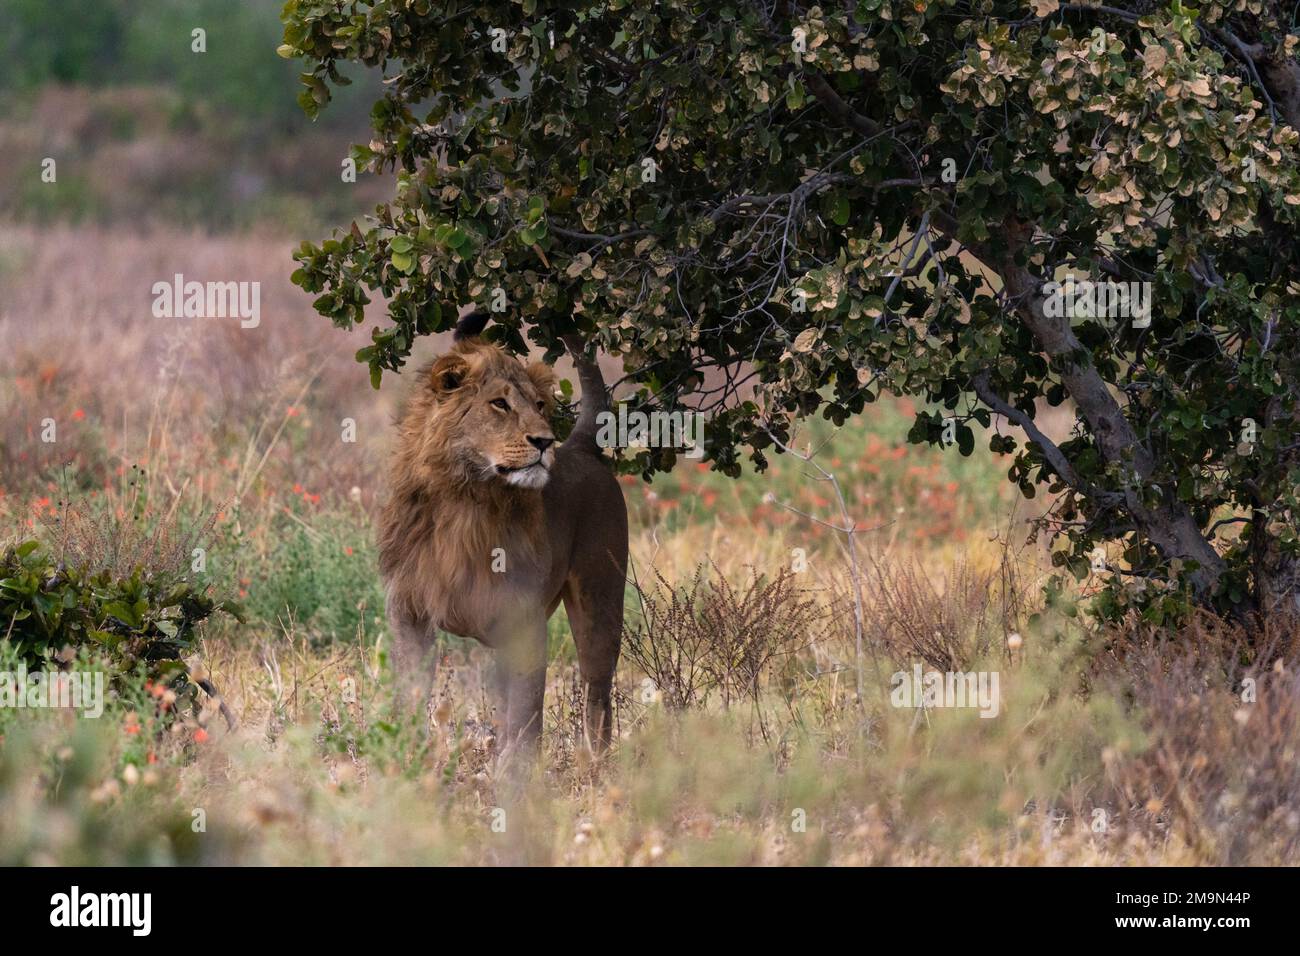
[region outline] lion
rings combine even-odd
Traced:
[[[399,693],[404,705],[423,714],[434,682],[433,649],[438,630],[475,639],[495,651],[494,679],[506,750],[538,753],[544,700],[548,620],[562,600],[575,642],[585,697],[584,725],[588,746],[598,753],[608,748],[611,737],[611,688],[620,651],[628,548],[627,513],[622,491],[596,440],[598,414],[607,410],[606,386],[596,363],[584,357],[579,340],[564,337],[577,367],[582,391],[576,425],[559,446],[551,427],[556,379],[552,370],[540,361],[527,365],[479,337],[488,317],[476,312],[458,322],[452,349],[423,368],[397,421],[388,500],[381,513],[377,538]]]

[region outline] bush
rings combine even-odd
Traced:
[[[192,649],[197,625],[222,607],[191,574],[188,556],[211,522],[186,535],[177,536],[169,519],[151,527],[137,518],[129,522],[68,507],[49,530],[52,541],[48,545],[35,538],[8,546],[0,557],[0,625],[8,652],[32,669],[66,663],[85,650],[101,661],[112,681],[141,671],[147,679],[181,685],[189,680],[183,656]]]

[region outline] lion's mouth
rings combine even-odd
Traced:
[[[514,467],[496,464],[495,469],[498,478],[506,484],[514,487],[528,489],[540,489],[548,483],[550,476],[550,470],[540,458],[527,465]]]
[[[538,467],[544,471],[548,470],[540,459],[527,465],[511,467],[512,466],[499,465],[495,465],[497,474],[503,476],[514,473],[524,472]]]

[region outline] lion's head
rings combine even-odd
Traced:
[[[554,460],[554,434],[548,421],[554,405],[555,376],[549,367],[541,363],[524,364],[497,347],[473,338],[456,342],[451,351],[433,361],[422,372],[401,423],[398,453],[407,474],[435,487],[449,480],[460,484],[487,483],[537,490],[547,483]]]

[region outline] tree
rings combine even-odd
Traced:
[[[522,350],[522,328],[554,358],[566,333],[621,357],[644,403],[711,410],[707,444],[712,467],[735,476],[746,451],[760,469],[800,416],[819,413],[839,426],[885,390],[926,400],[909,437],[973,450],[972,420],[988,427],[995,412],[1023,429],[1025,439],[993,431],[990,448],[1014,455],[1008,476],[1030,498],[1040,486],[1057,495],[1040,526],[1060,540],[1057,563],[1082,577],[1098,545],[1116,541],[1123,558],[1098,609],[1116,615],[1133,606],[1162,621],[1197,603],[1245,617],[1291,610],[1300,590],[1297,405],[1300,70],[1291,7],[1267,0],[1186,6],[1137,0],[1104,6],[1041,0],[852,0],[822,7],[778,0],[484,0],[288,0],[282,55],[306,59],[301,105],[313,115],[327,103],[345,60],[384,69],[387,91],[373,108],[374,141],[353,149],[359,167],[398,170],[396,194],[369,223],[300,249],[295,279],[338,326],[360,324],[372,291],[388,297],[388,323],[359,354],[377,386],[384,369],[399,369],[417,336],[449,328],[460,305],[498,306],[499,341]],[[1077,409],[1073,435],[1055,444],[1034,423],[1039,401]],[[648,449],[631,460],[647,475],[673,465],[672,451]]]

